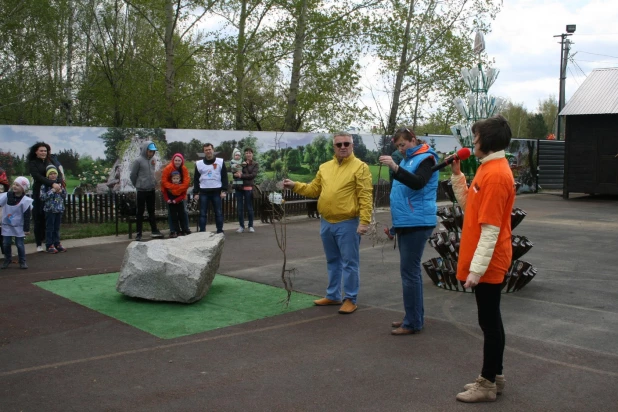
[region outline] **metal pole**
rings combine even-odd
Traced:
[[[560,135],[561,127],[561,117],[559,113],[562,109],[563,105],[563,92],[562,94],[563,86],[563,69],[564,47],[564,41],[567,34],[560,35],[561,39],[561,47],[560,66],[559,89],[559,94],[558,111],[557,122],[556,139],[559,140],[561,139]]]

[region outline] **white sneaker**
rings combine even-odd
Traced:
[[[249,227],[249,231],[250,233],[254,233],[255,231],[253,227]]]
[[[235,231],[238,233],[242,233],[244,232],[244,228],[240,227]]]
[[[36,251],[39,252],[44,252],[45,250],[42,245],[41,246],[37,246],[37,247]]]

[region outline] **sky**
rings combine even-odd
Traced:
[[[618,1],[580,0],[505,0],[500,12],[492,23],[492,31],[485,36],[486,54],[496,62],[490,66],[500,70],[499,76],[490,90],[491,95],[502,97],[523,105],[531,112],[535,111],[539,101],[553,95],[557,98],[559,87],[560,55],[559,39],[552,36],[566,33],[566,24],[576,24],[576,32],[568,38],[573,42],[571,49],[572,60],[568,63],[566,83],[566,102],[594,68],[618,67]],[[43,140],[51,144],[53,152],[71,148],[81,154],[89,154],[95,158],[103,156],[104,147],[99,135],[104,132],[105,128],[58,128],[15,126],[0,126],[0,149],[22,154],[37,140]],[[246,132],[200,131],[195,130],[167,130],[168,141],[189,141],[193,138],[214,143],[231,138],[239,139],[246,136]],[[365,76],[361,83],[377,88],[381,86],[375,78],[377,66],[374,60],[363,60]],[[282,143],[293,146],[310,142],[314,133],[288,134],[282,139]],[[274,132],[255,133],[263,144],[262,151],[274,147]],[[375,147],[374,138],[366,134],[363,138],[369,150]],[[369,107],[375,103],[368,92],[363,95],[363,100]]]

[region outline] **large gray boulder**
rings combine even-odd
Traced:
[[[205,296],[211,285],[219,266],[221,254],[223,250],[224,235],[206,232],[195,233],[173,239],[159,240],[152,240],[148,242],[134,242],[129,245],[126,250],[116,287],[117,291],[128,296],[158,301],[172,301],[186,303],[191,303],[199,300]]]

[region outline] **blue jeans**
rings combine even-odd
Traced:
[[[45,238],[46,248],[53,246],[58,246],[60,243],[60,226],[62,215],[61,213],[57,213],[45,212],[46,225],[45,226],[46,230],[46,234]]]
[[[223,223],[222,202],[219,192],[214,193],[200,193],[199,196],[200,211],[199,220],[199,228],[201,233],[205,231],[208,212],[208,203],[211,203],[214,209],[215,217],[215,221],[217,233],[223,233]]]
[[[248,213],[248,227],[253,227],[254,212],[253,207],[253,190],[236,190],[235,194],[237,202],[237,209],[238,219],[240,227],[245,228],[244,221],[244,205],[246,204],[247,209]]]
[[[406,329],[419,330],[423,329],[424,323],[423,284],[422,284],[421,261],[424,249],[427,242],[433,231],[433,228],[419,228],[416,230],[409,230],[397,235],[400,255],[400,269],[402,282],[403,296],[403,300],[405,312],[402,327]]]
[[[14,237],[18,253],[19,261],[20,264],[26,264],[25,256],[25,252],[24,241],[25,237]],[[3,236],[3,247],[5,258],[5,262],[10,262],[12,258],[12,254],[11,247],[13,236]]]
[[[332,300],[338,301],[342,300],[341,285],[343,280],[344,299],[348,299],[356,303],[360,282],[359,262],[360,256],[360,236],[357,232],[357,228],[359,224],[359,218],[355,218],[337,223],[330,223],[321,218],[321,227],[320,232],[327,262],[328,280],[328,286],[326,292],[326,298]]]

